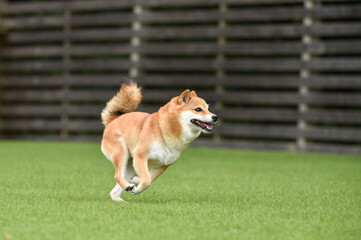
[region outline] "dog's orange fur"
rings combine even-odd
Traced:
[[[208,111],[208,106],[204,100],[198,97],[194,91],[185,90],[180,96],[175,97],[158,111],[152,114],[141,112],[131,112],[135,110],[142,98],[140,89],[134,82],[123,83],[121,88],[117,95],[107,103],[106,107],[102,113],[102,117],[105,128],[102,143],[102,150],[112,161],[116,170],[115,179],[122,189],[126,189],[130,186],[124,175],[124,169],[129,158],[133,158],[133,163],[134,169],[139,178],[135,183],[139,184],[134,193],[140,192],[147,188],[155,179],[167,169],[168,165],[157,166],[149,172],[148,167],[148,157],[152,149],[153,144],[156,143],[165,149],[176,149],[181,152],[184,149],[201,133],[199,132],[193,137],[187,138],[184,134],[184,130],[181,121],[182,113],[189,110],[194,111],[194,109],[201,106],[204,110],[202,113],[194,113],[200,115],[210,115],[214,114]]]

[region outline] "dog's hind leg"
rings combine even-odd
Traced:
[[[121,197],[121,195],[124,191],[124,189],[117,183],[113,189],[110,193],[112,200],[117,201],[122,201],[128,203],[123,199]],[[132,164],[129,162],[127,165],[125,175],[125,179],[129,182],[131,182],[131,180],[136,174]],[[137,185],[137,183],[134,184]]]
[[[116,149],[117,150],[113,152],[112,157],[112,161],[116,170],[115,174],[115,178],[117,182],[121,188],[127,191],[131,190],[136,186],[133,184],[129,184],[125,177],[126,173],[126,169],[128,164],[129,157],[129,153],[123,138],[118,139],[120,140],[121,146]]]

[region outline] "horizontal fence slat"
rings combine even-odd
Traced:
[[[223,124],[214,130],[215,132],[221,135],[236,137],[241,137],[264,138],[268,138],[289,139],[293,139],[297,137],[298,131],[296,126],[291,127],[291,126],[288,127],[283,125],[281,126],[264,125],[250,124],[238,124],[240,125],[232,124]]]
[[[75,57],[79,57],[103,55],[124,55],[136,52],[143,54],[172,55],[196,55],[203,54],[208,55],[220,53],[231,55],[248,55],[252,54],[257,55],[282,54],[299,54],[304,51],[315,52],[323,51],[323,46],[317,43],[307,46],[298,41],[289,42],[285,41],[281,42],[263,42],[255,43],[250,42],[234,43],[230,42],[226,44],[222,45],[215,43],[145,43],[137,47],[132,46],[128,44],[76,44],[66,47],[59,44],[51,46],[23,46],[9,47],[2,50],[2,57],[7,58],[34,57],[52,57],[61,56],[64,54]]]
[[[316,36],[350,36],[361,35],[361,23],[329,23],[327,24],[316,24],[310,27],[294,24],[274,24],[231,27],[223,29],[216,27],[147,27],[135,32],[131,29],[125,27],[120,29],[116,28],[110,29],[74,30],[68,33],[60,30],[32,32],[9,32],[7,35],[7,41],[13,43],[49,42],[53,42],[67,40],[77,41],[129,39],[133,36],[155,39],[174,38],[180,39],[189,38],[204,38],[206,37],[213,38],[221,36],[228,37],[299,37],[305,34],[312,34]]]
[[[72,70],[128,70],[131,66],[130,60],[101,60],[95,59],[93,60],[73,60],[69,62],[65,62],[61,60],[40,60],[9,62],[3,64],[3,72],[18,71],[48,71],[65,70],[63,69]]]
[[[353,58],[348,57],[350,58],[315,58],[310,61],[307,65],[307,69],[308,68],[312,70],[323,70],[342,71],[357,71],[359,72],[361,68],[361,58],[357,57],[351,57]]]
[[[39,116],[43,117],[46,116],[58,116],[67,115],[72,117],[76,116],[77,117],[98,117],[100,120],[100,114],[102,110],[105,106],[97,105],[72,105],[68,106],[50,105],[5,105],[0,108],[0,115],[8,117],[10,116],[14,117],[23,116],[31,117],[32,116],[38,117]]]
[[[163,43],[157,44],[145,43],[138,47],[134,47],[129,44],[105,44],[107,45],[85,44],[81,45],[77,44],[67,47],[61,45],[47,46],[27,46],[9,47],[2,50],[2,57],[7,58],[32,57],[48,57],[61,56],[65,54],[76,57],[85,56],[108,55],[122,55],[129,54],[133,52],[144,54],[172,55],[179,54],[183,55],[190,54],[212,54],[221,53],[231,55],[237,55],[264,54],[293,54],[300,53],[305,51],[316,54],[325,53],[346,53],[361,53],[361,41],[344,41],[324,43],[315,43],[306,46],[300,42],[279,41],[281,42],[263,42],[255,43],[250,42],[234,43],[230,42],[222,45],[215,43]]]
[[[349,127],[342,127],[344,128],[338,127],[310,127],[312,128],[307,128],[302,134],[308,139],[312,141],[313,140],[335,141],[353,141],[360,142],[361,144],[361,131],[359,128]]]
[[[225,60],[221,61],[215,60],[204,60],[200,59],[184,60],[171,60],[143,59],[140,63],[135,65],[140,68],[146,70],[161,70],[165,71],[174,70],[181,70],[185,71],[190,70],[214,70],[218,69],[233,70],[239,70],[237,71],[246,70],[275,71],[284,70],[296,70],[300,68],[302,63],[299,59],[289,58],[291,59],[259,59]]]
[[[296,122],[299,117],[299,113],[296,108],[295,110],[275,108],[269,109],[260,109],[244,108],[240,109],[236,108],[223,108],[214,110],[217,114],[223,121],[228,120],[243,120],[262,121],[266,121],[289,122]]]
[[[341,17],[356,18],[360,16],[361,12],[361,6],[354,5],[350,6],[315,7],[314,9],[306,9],[301,5],[295,6],[251,9],[229,10],[222,12],[218,10],[203,10],[162,12],[152,11],[146,11],[138,16],[132,13],[95,13],[83,15],[75,15],[66,20],[63,16],[34,16],[18,18],[10,17],[5,17],[1,20],[4,27],[13,29],[31,27],[37,28],[46,27],[60,27],[64,25],[81,26],[91,26],[115,24],[123,24],[130,23],[136,20],[146,23],[151,23],[155,22],[159,23],[206,22],[222,20],[227,21],[273,21],[302,19],[303,17],[334,18]]]
[[[361,122],[361,110],[320,110],[310,109],[306,112],[302,113],[300,117],[308,122],[313,123],[323,123],[336,124],[334,123],[343,124],[360,124]]]
[[[194,87],[205,87],[221,85],[227,87],[264,87],[287,88],[298,87],[301,83],[298,75],[282,75],[272,76],[268,75],[250,76],[227,76],[220,78],[213,75],[178,75],[148,75],[140,76],[135,79],[138,84],[142,86],[180,86],[185,88]],[[119,87],[125,79],[124,74],[85,74],[81,75],[73,74],[70,76],[65,77],[61,76],[43,76],[39,75],[17,76],[4,76],[0,82],[0,86],[6,87],[17,86],[21,87],[29,86],[33,87],[50,86],[61,86],[66,79],[69,86],[110,86]],[[356,86],[352,84],[359,84],[360,86],[361,82],[359,78],[351,78],[348,82],[343,85],[335,82],[331,85],[335,87],[342,86]],[[327,85],[327,78],[324,83],[322,82],[316,86]]]
[[[338,75],[326,74],[312,74],[309,78],[305,79],[302,80],[302,83],[307,86],[314,87],[318,87],[334,89],[343,88],[352,88],[352,89],[361,87],[361,78],[356,75],[356,76],[341,74],[343,75],[337,74]]]
[[[294,143],[290,141],[262,141],[239,140],[229,140],[225,139],[220,142],[216,142],[212,140],[208,139],[199,139],[195,141],[194,141],[191,146],[202,147],[219,147],[234,148],[243,149],[266,150],[264,149],[270,150],[295,151],[296,147]]]
[[[0,6],[1,12],[6,14],[15,13],[24,13],[53,11],[55,10],[62,11],[66,9],[78,11],[103,10],[112,10],[120,8],[128,8],[132,7],[136,3],[145,6],[151,7],[172,6],[195,6],[200,5],[204,6],[211,5],[216,5],[221,3],[236,4],[238,3],[243,4],[266,4],[289,3],[302,3],[302,0],[210,0],[206,1],[202,0],[182,0],[181,2],[177,0],[169,0],[165,1],[153,0],[138,0],[135,2],[119,1],[115,0],[103,1],[91,1],[86,1],[86,5],[83,1],[74,1],[68,2],[58,1],[46,2],[18,3],[11,3],[13,4],[1,3]]]
[[[313,105],[321,105],[346,106],[344,105],[351,106],[361,106],[361,95],[357,93],[312,93],[307,96],[307,98],[304,98],[304,102],[306,102]]]
[[[3,63],[3,72],[18,71],[46,71],[67,69],[70,70],[117,70],[128,69],[132,66],[145,70],[174,71],[190,71],[209,70],[213,71],[219,69],[242,71],[240,70],[279,71],[297,71],[302,65],[302,61],[296,58],[272,59],[244,59],[240,60],[236,59],[232,60],[206,60],[202,59],[180,60],[167,60],[149,59],[149,58],[133,64],[128,59],[122,60],[117,59],[105,60],[96,59],[88,60],[71,60],[67,62],[60,60],[33,60],[10,62]],[[355,62],[354,67],[360,65]]]
[[[54,120],[36,119],[34,120],[13,120],[9,121],[5,120],[2,122],[3,126],[3,130],[6,132],[13,131],[15,132],[31,130],[32,131],[39,131],[43,132],[48,131],[55,131],[66,130],[76,132],[88,131],[93,132],[101,132],[104,128],[101,123],[101,121],[93,120],[70,120],[65,122],[60,120]]]

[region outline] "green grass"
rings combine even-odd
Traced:
[[[129,193],[122,195],[130,204],[110,201],[109,192],[115,184],[113,177],[114,171],[111,163],[102,156],[99,144],[73,143],[52,143],[6,142],[2,141],[0,147],[0,239],[190,239],[278,239],[348,239],[361,239],[361,156],[354,156],[319,154],[301,154],[210,149],[187,149],[180,159],[143,193],[133,196]]]

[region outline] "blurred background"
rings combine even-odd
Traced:
[[[219,115],[222,121],[212,134],[204,135],[194,142],[194,146],[202,146],[295,151],[316,151],[361,154],[361,2],[349,0],[146,0],[130,1],[126,0],[28,1],[0,1],[0,139],[72,141],[100,141],[103,129],[100,118],[100,113],[105,104],[117,91],[122,82],[127,78],[133,79],[143,87],[144,100],[139,110],[152,112],[187,88],[197,91],[198,95],[213,103],[213,111]]]

